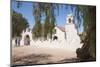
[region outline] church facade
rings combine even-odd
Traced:
[[[54,30],[55,28],[55,32],[52,36],[53,39],[51,41],[50,39],[46,41],[49,46],[50,45],[54,44],[53,45],[56,45],[53,43],[56,39],[56,42],[59,44],[57,45],[56,46],[59,47],[63,46],[65,49],[67,46],[67,48],[75,50],[80,47],[82,47],[82,44],[80,43],[81,41],[79,36],[77,32],[77,30],[74,23],[73,22],[74,20],[72,15],[68,15],[66,21],[66,25],[64,27],[56,26],[55,26]],[[29,28],[25,29],[27,30],[23,30],[22,34],[21,32],[21,38],[20,43],[21,47],[23,45],[32,45],[36,44],[36,43],[32,37],[32,30]],[[15,39],[13,39],[12,44],[15,44]],[[39,43],[41,44],[45,44],[44,42]],[[44,45],[46,46],[48,46],[46,45]],[[55,46],[53,46],[51,46],[53,47]]]

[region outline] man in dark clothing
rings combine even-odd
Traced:
[[[17,46],[17,37],[15,40],[15,46]]]

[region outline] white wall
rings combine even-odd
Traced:
[[[29,35],[30,40],[30,44],[31,44],[33,40],[31,30],[29,33],[28,29],[28,27],[25,32],[24,29],[21,35],[22,37],[20,44],[23,45],[24,45],[24,40],[27,34],[28,35]]]
[[[55,37],[56,35],[58,38],[58,40],[64,40],[65,38],[65,33],[62,31],[57,27],[55,27],[56,31]]]

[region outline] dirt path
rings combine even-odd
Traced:
[[[12,63],[15,65],[20,64],[18,65],[22,64],[20,65],[25,64],[40,64],[55,63],[62,63],[60,61],[64,62],[61,60],[70,59],[76,58],[76,53],[72,51],[70,51],[66,49],[62,49],[58,48],[60,49],[56,48],[56,49],[51,48],[47,48],[39,47],[39,48],[35,46],[23,46],[19,47],[13,47],[12,50]]]

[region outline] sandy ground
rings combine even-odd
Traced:
[[[22,64],[20,65],[27,64],[41,64],[56,63],[63,63],[65,61],[70,62],[75,61],[71,59],[76,59],[76,53],[73,51],[72,51],[65,49],[55,48],[57,49],[51,48],[38,47],[34,46],[22,46],[20,47],[12,47],[12,64],[14,65],[18,65]]]

